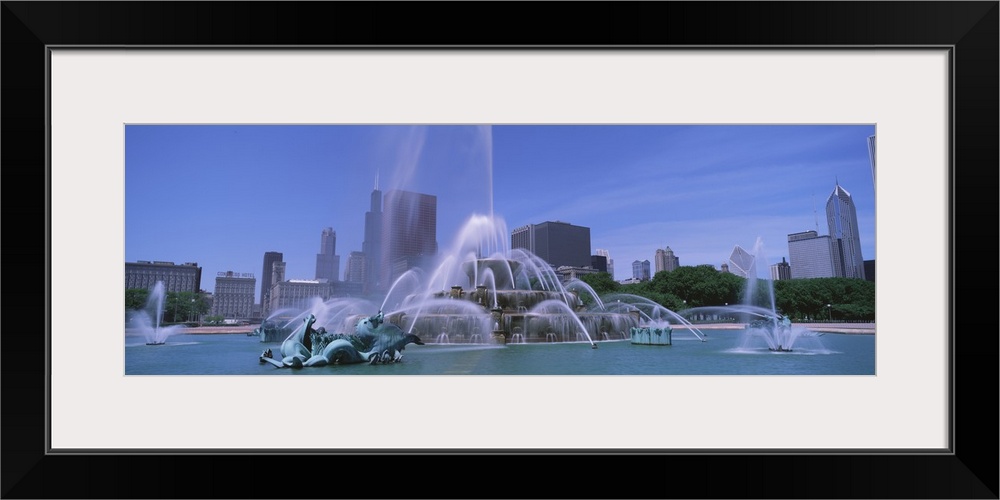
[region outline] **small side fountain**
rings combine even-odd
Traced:
[[[758,269],[768,269],[767,260],[764,254],[762,238],[757,238],[751,254],[753,258],[747,269],[747,278],[742,303],[735,305],[695,307],[682,312],[688,317],[698,316],[729,320],[745,324],[745,328],[740,343],[740,350],[757,350],[765,348],[770,352],[787,353],[797,351],[792,347],[803,338],[815,339],[815,351],[826,351],[819,342],[815,333],[805,328],[793,326],[789,318],[778,311],[774,292],[773,281],[758,276]]]
[[[128,316],[128,320],[125,333],[137,332],[145,338],[146,345],[157,346],[166,344],[167,338],[178,333],[182,327],[177,325],[167,326],[161,326],[166,296],[165,287],[163,281],[158,281],[150,292],[144,309],[131,312]]]

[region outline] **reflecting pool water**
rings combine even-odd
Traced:
[[[192,335],[188,334],[172,335],[164,345],[149,346],[139,339],[125,341],[125,375],[252,375],[275,376],[331,375],[496,375],[509,376],[532,375],[876,375],[875,335],[841,334],[826,334],[812,342],[800,340],[793,352],[773,352],[764,347],[746,344],[744,330],[710,330],[705,343],[692,335],[675,334],[672,346],[633,345],[628,341],[598,341],[596,350],[589,342],[541,344],[446,344],[407,345],[399,363],[372,365],[364,364],[282,369],[259,361],[260,352],[269,347],[275,349],[278,344],[261,343],[258,338],[240,334]]]

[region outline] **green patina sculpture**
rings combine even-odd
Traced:
[[[315,316],[311,314],[304,318],[303,325],[283,342],[280,350],[282,358],[278,360],[262,355],[259,361],[270,363],[280,368],[300,368],[304,366],[323,366],[328,364],[357,363],[367,362],[371,364],[399,362],[402,357],[401,351],[410,343],[420,345],[424,344],[417,335],[404,333],[397,325],[385,322],[383,314],[380,310],[376,315],[363,318],[356,324],[354,334],[331,334],[326,332],[324,328],[314,329]]]
[[[658,327],[654,326],[649,326],[633,327],[630,329],[631,343],[641,345],[672,345],[672,327],[669,325],[662,325]]]

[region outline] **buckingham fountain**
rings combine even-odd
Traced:
[[[449,248],[439,254],[434,264],[405,271],[390,282],[380,304],[367,299],[342,297],[323,301],[316,297],[310,307],[282,319],[270,318],[255,332],[263,342],[283,341],[281,353],[286,362],[308,366],[310,358],[321,364],[360,358],[354,354],[315,358],[334,341],[351,341],[371,361],[399,360],[390,349],[379,354],[366,351],[379,335],[387,335],[379,345],[402,340],[420,345],[503,345],[569,343],[587,344],[596,350],[598,342],[629,341],[636,345],[670,346],[677,335],[705,342],[707,337],[684,316],[642,297],[625,294],[601,298],[588,284],[578,279],[564,279],[543,259],[523,248],[509,248],[510,234],[503,219],[492,213],[492,138],[489,126],[476,129],[486,159],[488,215],[476,212],[466,219]],[[770,321],[762,331],[782,326],[773,313],[760,315]],[[794,338],[786,342],[775,342],[773,347],[781,352],[794,343]],[[263,355],[262,362],[285,365]],[[412,168],[418,162],[412,157],[406,164]],[[299,357],[298,361],[289,361],[288,356]],[[403,179],[415,172],[404,172]]]
[[[577,279],[563,281],[547,262],[525,249],[506,249],[507,230],[502,218],[477,214],[470,217],[460,231],[450,251],[443,253],[431,272],[417,268],[406,271],[392,283],[381,304],[355,298],[338,298],[323,302],[317,299],[310,307],[285,324],[288,332],[310,316],[318,332],[352,332],[363,322],[378,315],[389,324],[427,344],[500,344],[583,343],[597,349],[597,341],[628,340],[632,330],[643,321],[638,308],[607,308],[589,285]]]
[[[581,297],[581,290],[594,299],[597,295],[587,284],[577,280],[564,284],[550,267],[526,251],[516,250],[508,257],[498,255],[467,260],[460,263],[461,279],[447,289],[408,294],[397,309],[387,315],[388,321],[398,324],[404,331],[418,332],[432,342],[445,344],[466,343],[488,343],[511,344],[565,342],[585,342],[595,346],[595,340],[624,339],[627,332],[638,324],[639,318],[634,314],[588,309]]]

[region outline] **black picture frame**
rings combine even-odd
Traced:
[[[5,258],[12,268],[29,272],[8,275],[3,334],[2,493],[4,498],[64,498],[356,497],[523,498],[528,497],[687,498],[998,498],[997,437],[997,335],[991,307],[975,313],[957,298],[959,270],[971,281],[971,268],[995,263],[994,240],[959,243],[959,227],[967,237],[996,217],[998,152],[998,18],[999,2],[582,2],[578,3],[462,2],[3,2],[0,13],[4,147],[0,151],[7,190]],[[46,453],[48,329],[50,284],[48,211],[47,46],[303,46],[614,47],[715,46],[768,47],[951,47],[953,110],[949,256],[952,454],[854,454],[622,453],[598,454],[505,452],[461,453],[370,453],[340,458],[319,454],[264,455],[233,453],[208,454],[54,455]]]

